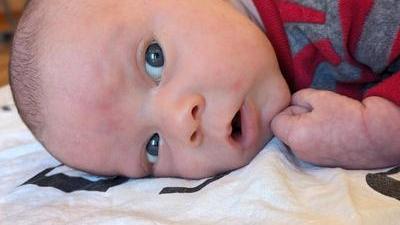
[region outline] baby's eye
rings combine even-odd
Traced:
[[[160,82],[163,70],[164,62],[164,56],[163,51],[159,44],[157,43],[153,43],[148,46],[148,47],[145,54],[145,67],[146,71],[156,83]]]
[[[151,137],[146,146],[147,158],[149,162],[153,164],[157,162],[158,157],[159,147],[160,138],[158,134],[156,133]]]

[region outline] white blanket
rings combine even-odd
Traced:
[[[192,224],[196,225],[213,224],[267,224],[280,225],[297,224],[384,225],[400,225],[400,168],[390,168],[379,171],[350,171],[334,168],[320,168],[302,162],[296,159],[279,140],[273,139],[248,166],[232,172],[212,178],[199,180],[188,180],[167,178],[127,179],[119,177],[96,177],[62,166],[37,143],[18,117],[17,113],[10,94],[9,87],[0,89],[0,224],[137,224]]]

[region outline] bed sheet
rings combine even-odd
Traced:
[[[8,86],[0,88],[0,224],[155,224],[192,224],[196,225],[213,224],[278,224],[371,225],[400,225],[400,167],[369,171],[349,171],[337,168],[321,168],[303,162],[295,158],[286,147],[277,139],[272,139],[250,164],[240,169],[213,177],[199,180],[188,180],[172,178],[159,178],[129,179],[122,177],[97,177],[66,167],[50,156],[28,131],[18,116]]]

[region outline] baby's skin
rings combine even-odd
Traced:
[[[400,107],[382,97],[367,97],[362,102],[328,91],[305,89],[295,93],[292,97],[291,106],[275,117],[272,123],[272,129],[275,135],[285,142],[299,158],[319,165],[330,166],[338,166],[351,169],[365,169],[380,168],[400,164]]]
[[[247,15],[241,5],[229,1],[203,0],[167,0],[159,1],[137,0],[48,0],[45,10],[51,19],[46,23],[46,32],[40,35],[41,42],[38,47],[44,93],[46,128],[44,132],[43,142],[50,153],[69,166],[100,175],[122,175],[130,177],[159,176],[169,176],[189,178],[202,178],[247,165],[273,136],[270,126],[273,117],[285,108],[290,103],[290,94],[286,83],[280,71],[274,51],[264,33]]]
[[[400,162],[400,108],[383,98],[370,97],[361,102],[331,92],[306,89],[294,94],[290,105],[290,92],[280,70],[275,53],[259,22],[255,10],[247,0],[167,0],[159,1],[137,0],[44,0],[47,5],[42,9],[47,15],[46,31],[39,35],[38,51],[44,94],[46,126],[42,141],[51,154],[69,166],[100,175],[122,175],[130,177],[143,177],[148,175],[193,178],[202,178],[247,165],[273,136],[273,132],[289,146],[297,156],[313,163],[328,166],[341,166],[347,168],[373,168],[393,165]]]

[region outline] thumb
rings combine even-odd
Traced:
[[[302,120],[306,114],[306,113],[310,112],[310,109],[300,106],[290,106],[279,114],[273,118],[272,122],[271,123],[271,128],[275,136],[282,140],[285,143],[290,146],[289,140],[292,132],[297,130],[303,126],[301,126]]]

